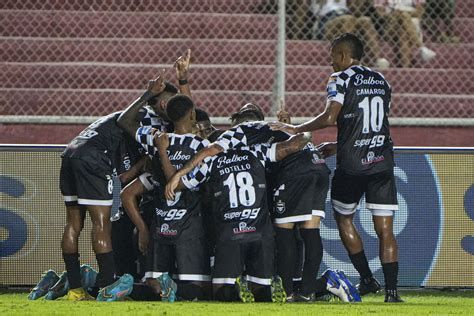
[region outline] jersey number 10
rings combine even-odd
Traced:
[[[230,208],[237,208],[239,205],[239,200],[241,205],[246,206],[252,206],[255,202],[256,199],[255,194],[255,190],[253,186],[253,178],[249,172],[240,172],[236,174],[231,173],[229,176],[223,183],[224,185],[229,187],[229,196]]]
[[[383,100],[380,96],[376,96],[371,99],[369,97],[365,97],[358,105],[363,111],[363,126],[362,133],[365,134],[369,133],[371,128],[373,132],[379,132],[382,128],[384,116],[384,111]]]

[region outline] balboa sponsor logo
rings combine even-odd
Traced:
[[[180,160],[184,160],[187,161],[191,159],[191,155],[186,155],[181,151],[177,151],[170,155],[169,151],[168,153],[169,159],[172,161]]]
[[[382,161],[385,159],[383,155],[377,156],[376,156],[374,152],[370,151],[367,153],[367,157],[362,159],[361,160],[362,165],[366,165]]]
[[[366,79],[363,74],[357,74],[355,77],[354,84],[355,86],[366,85],[385,85],[385,81],[383,80],[377,80],[372,76],[370,76]]]
[[[238,155],[234,154],[232,157],[232,158],[223,157],[219,157],[218,159],[218,163],[217,167],[220,168],[221,168],[226,165],[229,164],[236,162],[246,161],[250,159],[249,158],[248,155]]]
[[[233,230],[234,234],[249,233],[254,232],[256,231],[256,227],[250,226],[248,226],[246,222],[240,222],[238,226],[238,228],[234,228]]]
[[[399,154],[395,155],[396,166],[394,170],[399,211],[395,211],[393,229],[398,244],[400,269],[398,285],[403,286],[424,286],[430,278],[432,267],[434,267],[437,259],[438,250],[442,243],[442,216],[439,196],[441,195],[436,180],[436,171],[432,165],[429,155],[419,154]],[[325,246],[322,269],[330,267],[337,267],[344,270],[348,276],[358,279],[359,275],[348,258],[347,253],[341,242],[336,222],[328,219],[321,223],[321,233]],[[384,278],[380,262],[378,247],[379,241],[373,225],[371,212],[366,209],[365,198],[360,201],[354,222],[364,243],[364,248],[370,267],[376,278],[380,279]],[[334,170],[336,160],[332,157],[326,161],[330,169]],[[327,210],[331,209],[330,192],[329,192],[326,206]]]
[[[168,236],[172,236],[177,235],[177,231],[175,230],[170,229],[170,228],[168,224],[162,224],[160,230],[160,234],[163,235]]]

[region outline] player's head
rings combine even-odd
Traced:
[[[242,106],[240,110],[232,115],[230,119],[231,119],[231,125],[234,126],[244,122],[251,121],[257,121],[264,120],[264,116],[262,110],[258,105],[250,103],[247,103],[243,106]]]
[[[195,125],[196,119],[196,113],[194,109],[194,104],[192,100],[187,96],[182,94],[178,94],[173,96],[168,100],[166,108],[167,117],[175,124],[188,124],[191,126]]]
[[[351,65],[359,63],[364,55],[364,46],[362,42],[356,35],[349,33],[344,33],[333,40],[331,47],[331,58],[333,70],[337,72],[343,71],[351,66]]]
[[[148,105],[150,105],[157,114],[161,116],[166,118],[167,117],[167,113],[166,109],[168,100],[179,92],[176,86],[171,83],[167,81],[164,82],[165,86],[165,87],[164,91],[148,101]]]
[[[211,123],[208,113],[203,110],[197,108],[195,109],[196,113],[196,124],[197,129],[196,134],[199,136],[203,138],[208,138],[209,135],[216,129]]]

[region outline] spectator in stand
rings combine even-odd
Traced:
[[[365,62],[369,65],[384,69],[389,67],[389,63],[387,59],[380,57],[380,49],[376,31],[370,17],[352,14],[352,11],[360,11],[359,7],[365,3],[365,0],[354,0],[350,1],[342,0],[312,0],[312,9],[313,13],[319,20],[317,24],[316,37],[325,40],[331,41],[342,33],[356,33],[367,43],[366,47],[367,51],[367,58]]]
[[[426,0],[425,10],[422,23],[425,31],[432,36],[434,41],[444,43],[457,43],[461,40],[453,34],[454,29],[453,22],[455,14],[455,0]]]
[[[412,66],[412,52],[416,50],[424,61],[428,61],[432,59],[436,56],[435,52],[424,46],[419,25],[424,9],[423,7],[425,0],[374,0],[374,5],[380,15],[385,17],[385,34],[386,40],[393,44],[394,49],[398,56],[399,66],[407,68]]]

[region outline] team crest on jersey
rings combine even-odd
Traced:
[[[285,203],[280,200],[279,201],[275,203],[275,209],[278,214],[282,214],[284,213],[286,208]]]

